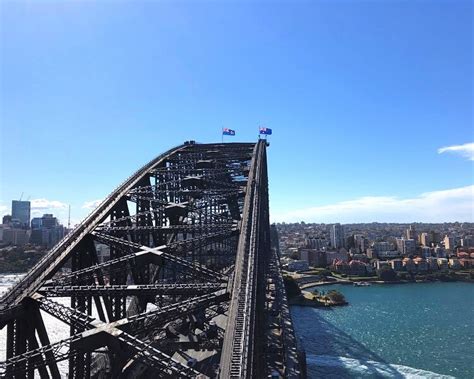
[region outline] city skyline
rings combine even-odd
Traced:
[[[10,212],[11,200],[30,198],[33,217],[52,212],[66,225],[69,203],[72,224],[78,223],[95,205],[140,166],[168,148],[191,139],[201,142],[220,142],[222,126],[236,130],[236,137],[226,137],[225,141],[256,141],[259,125],[273,128],[269,151],[271,221],[348,222],[474,221],[472,86],[472,4],[466,0],[453,3],[440,2],[427,2],[357,3],[274,4],[270,13],[264,4],[187,4],[147,3],[134,7],[125,3],[111,7],[96,3],[2,3],[1,134],[1,172],[0,217]]]

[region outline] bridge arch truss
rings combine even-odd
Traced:
[[[59,243],[0,300],[0,328],[7,328],[6,360],[0,363],[0,376],[12,378],[58,378],[65,375],[58,369],[58,362],[67,362],[69,378],[210,377],[233,378],[260,378],[272,375],[295,378],[302,376],[290,317],[276,251],[270,244],[266,142],[262,140],[257,143],[198,144],[189,142],[165,152],[137,171],[112,192],[91,214]],[[69,327],[69,338],[52,342],[43,314],[51,315]]]

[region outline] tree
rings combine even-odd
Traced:
[[[299,255],[298,252],[293,252],[290,256],[291,259],[297,260],[299,259]]]
[[[397,276],[396,272],[392,269],[388,267],[382,267],[381,269],[377,271],[377,275],[381,280],[386,281],[393,281],[397,280]]]
[[[321,276],[332,276],[332,272],[326,269],[322,270],[319,274]]]
[[[333,302],[336,303],[346,303],[345,298],[343,294],[336,290],[330,290],[327,294],[326,296]]]
[[[286,291],[289,298],[295,297],[301,295],[301,291],[298,285],[294,279],[292,277],[288,276],[284,276],[284,282]]]

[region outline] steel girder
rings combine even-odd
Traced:
[[[73,295],[80,296],[92,296],[96,295],[105,296],[112,294],[119,294],[123,296],[157,295],[197,295],[214,291],[221,289],[226,288],[227,284],[223,283],[174,283],[172,284],[154,284],[132,285],[86,285],[48,286],[42,287],[38,292],[43,295],[50,297],[68,297]]]
[[[60,377],[57,361],[69,360],[69,378],[110,377],[257,377],[266,376],[271,365],[255,358],[266,351],[262,344],[265,321],[264,301],[269,267],[279,276],[277,259],[270,253],[266,159],[266,141],[257,143],[215,144],[184,144],[168,151],[142,167],[119,186],[79,225],[57,245],[16,285],[0,301],[0,327],[7,325],[7,360],[0,363],[0,375],[15,378],[33,377],[36,371],[42,378]],[[46,312],[70,327],[70,338],[51,344],[42,316]],[[70,298],[70,306],[56,302],[51,298]]]

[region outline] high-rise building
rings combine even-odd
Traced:
[[[462,247],[470,247],[474,246],[474,240],[473,236],[469,236],[471,235],[467,236],[463,237],[460,242]]]
[[[360,243],[363,238],[365,238],[365,235],[361,234],[353,234],[354,242],[356,247],[359,247]]]
[[[29,240],[30,244],[41,246],[39,245],[43,245],[43,229],[39,228],[35,228],[37,229],[32,229],[31,232],[30,238]]]
[[[13,200],[12,203],[12,219],[17,220],[20,222],[21,226],[25,228],[29,228],[30,222],[30,213],[31,205],[29,201]]]
[[[305,243],[307,248],[315,249],[321,251],[321,250],[325,250],[328,246],[328,240],[319,238],[308,236],[305,239]]]
[[[309,267],[310,266],[317,267],[325,267],[327,264],[326,252],[313,249],[302,249],[300,252],[300,259],[305,261],[308,262]]]
[[[417,234],[414,226],[412,224],[406,231],[406,237],[405,235],[406,240],[408,240],[412,239],[416,241],[417,237]]]
[[[355,235],[350,235],[345,238],[345,242],[344,246],[349,249],[357,247],[355,237]]]
[[[339,260],[345,262],[347,262],[349,257],[349,255],[347,251],[343,248],[339,251],[332,251],[326,252],[326,256],[327,262],[328,265],[332,264],[334,260]]]
[[[55,217],[51,214],[44,214],[42,218],[41,217],[42,223],[42,227],[48,229],[50,229],[56,227],[58,224],[57,218]]]
[[[4,243],[12,244],[13,245],[20,246],[24,245],[28,242],[29,238],[29,231],[24,229],[12,228],[7,228],[9,229],[4,229],[2,239]]]
[[[326,267],[327,263],[327,257],[326,252],[322,251],[318,251],[314,254],[313,255],[313,261],[312,263],[314,267]]]
[[[31,223],[32,229],[30,240],[32,244],[45,246],[49,248],[53,247],[56,243],[64,237],[65,233],[64,227],[58,223],[57,218],[50,214],[45,214],[40,218],[33,218]]]
[[[31,220],[31,229],[40,229],[42,226],[42,218],[38,217],[36,217]]]
[[[344,229],[342,225],[338,223],[330,226],[330,233],[331,245],[334,249],[338,249],[344,247]]]
[[[415,240],[412,239],[398,238],[396,240],[397,245],[397,249],[402,255],[406,255],[406,256],[410,255],[414,255],[416,251],[416,245]]]
[[[424,246],[428,246],[428,248],[431,244],[431,234],[429,233],[421,233],[420,236],[420,244]]]
[[[453,237],[449,237],[447,234],[444,238],[444,246],[446,251],[452,252],[454,249],[455,248],[454,239]]]
[[[366,238],[365,237],[361,239],[360,243],[360,247],[359,247],[361,252],[364,253],[366,252],[370,245],[370,241]]]

